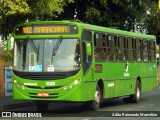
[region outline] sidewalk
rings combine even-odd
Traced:
[[[35,106],[34,105],[31,101],[16,101],[12,99],[12,96],[9,96],[5,97],[1,97],[0,100],[0,111],[5,111],[14,109],[27,107],[31,106]]]

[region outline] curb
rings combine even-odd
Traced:
[[[35,106],[33,102],[24,102],[22,103],[18,103],[5,105],[0,105],[0,111],[5,111],[8,110],[6,111],[10,110],[15,109],[28,107]]]

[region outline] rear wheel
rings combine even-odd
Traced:
[[[48,109],[49,103],[48,101],[34,101],[36,107],[38,111],[46,111]]]
[[[139,81],[136,82],[135,94],[131,95],[131,98],[134,103],[138,103],[140,101],[141,95],[141,85]]]
[[[129,97],[123,98],[123,100],[125,103],[129,103],[133,102],[134,103],[138,103],[140,101],[141,95],[141,85],[139,81],[137,81],[136,84],[135,90],[135,94],[134,94]]]

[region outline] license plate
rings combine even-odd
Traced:
[[[49,93],[45,92],[38,92],[37,95],[42,97],[46,97],[49,96]]]

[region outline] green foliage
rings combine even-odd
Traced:
[[[27,0],[28,5],[29,5],[31,10],[31,14],[29,15],[31,15],[33,20],[37,19],[41,20],[45,20],[49,18],[53,18],[57,16],[57,14],[61,14],[59,13],[63,12],[63,8],[66,4],[67,6],[67,3],[71,3],[75,1],[73,0],[35,0],[37,1],[33,0],[35,1],[31,0]]]
[[[7,51],[4,51],[4,48],[6,47],[0,47],[0,66],[12,66],[13,60],[13,58],[9,55],[8,55]]]
[[[146,25],[148,24],[148,20],[150,21],[155,15],[155,13],[157,17],[157,12],[154,12],[157,10],[158,6],[158,1],[154,0],[150,1],[151,0],[144,0],[146,1],[140,0],[94,0],[85,0],[87,1],[79,0],[75,0],[74,6],[72,5],[68,5],[66,9],[65,7],[65,12],[58,16],[61,19],[73,18],[74,13],[73,12],[71,13],[71,11],[76,11],[77,12],[76,19],[82,20],[81,21],[93,24],[110,27],[117,27],[123,30],[131,31],[135,31],[138,27],[138,29],[142,29],[142,30],[147,28]],[[146,12],[150,9],[155,9],[153,13],[149,14],[152,16],[150,17],[148,16]],[[66,16],[63,14],[67,14],[65,13],[70,12],[71,14]],[[138,25],[136,29],[135,26],[137,23]],[[154,3],[156,6],[151,5]],[[149,33],[153,33],[151,32],[150,32],[151,28],[149,31]],[[156,24],[152,25],[155,26],[155,25]]]
[[[103,26],[112,27],[117,27],[121,29],[131,31],[135,31],[135,24],[139,23],[139,27],[142,28],[147,28],[149,33],[149,34],[153,34],[158,36],[160,32],[160,12],[158,9],[158,0],[103,0],[0,0],[0,26],[1,24],[0,32],[1,32],[6,36],[10,33],[14,32],[13,31],[13,27],[17,24],[23,22],[27,20],[31,21],[40,20],[49,20],[74,19],[78,19],[84,22]]]
[[[10,15],[21,14],[25,14],[29,13],[29,7],[27,3],[26,4],[26,0],[0,0],[0,18],[1,20],[6,19],[4,18]]]
[[[85,17],[86,20],[89,20],[90,23],[94,23],[95,21],[99,21],[100,13],[100,11],[93,7],[90,7],[89,9],[88,7],[85,13],[86,16]]]
[[[74,2],[74,0],[0,0],[0,35],[1,33],[3,34],[3,38],[6,39],[8,34],[11,33],[13,33],[13,30],[14,26],[27,20],[31,21],[40,20],[53,20],[56,16],[62,12],[63,12],[63,7],[66,6],[66,5]]]
[[[22,16],[27,15],[30,11],[28,4],[27,5],[26,0],[0,0],[0,34],[4,35],[3,36],[4,41],[6,39],[8,34],[13,32],[13,28],[17,22],[21,21],[22,20]]]
[[[155,35],[157,38],[157,43],[160,44],[160,10],[156,8],[158,8],[158,7],[157,3],[155,1],[151,1],[149,2],[149,6],[148,15],[147,13],[146,18],[144,22],[147,27],[149,33]]]

